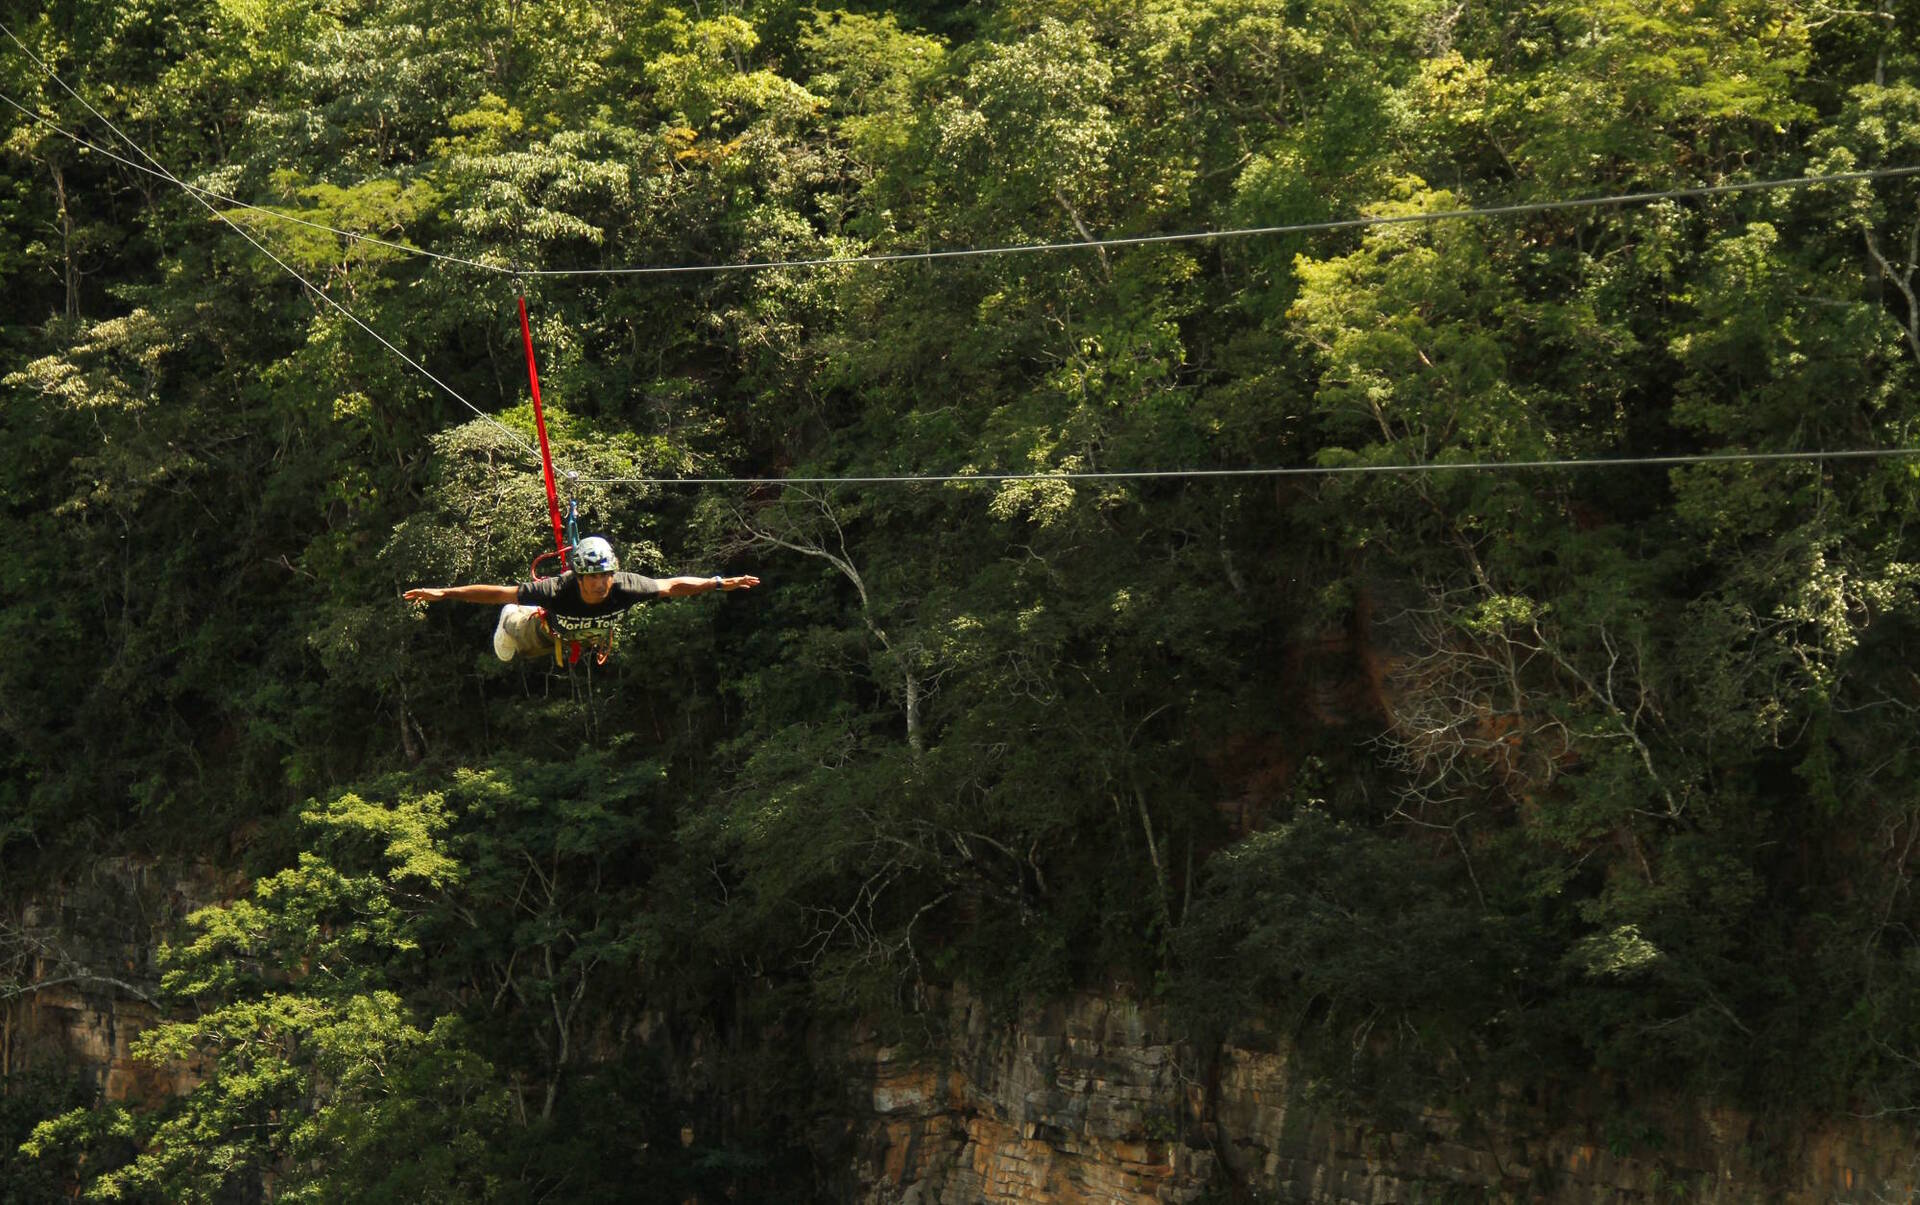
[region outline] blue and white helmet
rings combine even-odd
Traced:
[[[587,574],[616,572],[619,568],[618,559],[610,543],[602,537],[590,536],[581,540],[572,550],[572,568],[576,573]]]

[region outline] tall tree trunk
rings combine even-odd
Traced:
[[[910,664],[903,669],[906,733],[910,751],[917,758],[924,753],[923,740],[920,728],[920,700],[921,684]]]
[[[74,224],[64,183],[64,172],[56,165],[51,168],[61,227],[63,270],[65,293],[63,316],[72,322],[80,318],[79,293],[79,282],[81,274],[75,262],[74,239]]]

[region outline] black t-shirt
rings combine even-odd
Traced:
[[[655,579],[628,572],[615,572],[610,592],[602,602],[589,605],[582,597],[576,575],[571,571],[555,577],[520,584],[517,588],[518,604],[544,608],[549,626],[558,634],[564,636],[608,629],[618,614],[637,604],[662,594],[666,588]]]

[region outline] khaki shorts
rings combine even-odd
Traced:
[[[501,661],[510,662],[517,657],[553,657],[554,642],[543,621],[540,608],[516,604],[503,605],[493,639],[494,651]]]

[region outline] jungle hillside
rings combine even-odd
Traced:
[[[0,12],[0,901],[10,910],[113,856],[218,867],[238,884],[173,935],[142,1057],[196,1069],[192,1091],[133,1106],[44,1070],[0,1080],[0,1201],[530,1201],[843,1200],[834,1096],[809,1037],[854,1022],[922,1042],[928,1001],[957,985],[1006,1007],[1090,988],[1152,1000],[1201,1045],[1253,1027],[1294,1045],[1327,1107],[1381,1114],[1545,1084],[1685,1094],[1780,1120],[1920,1111],[1920,391],[1920,89],[1920,5],[1728,0],[875,0],[838,9],[780,0],[52,0]],[[607,664],[502,664],[489,644],[497,608],[402,600],[408,587],[520,582],[553,540],[519,318],[524,296],[560,496],[641,575],[758,575],[759,587],[635,607]],[[0,1002],[36,991],[34,964],[1,921]]]

